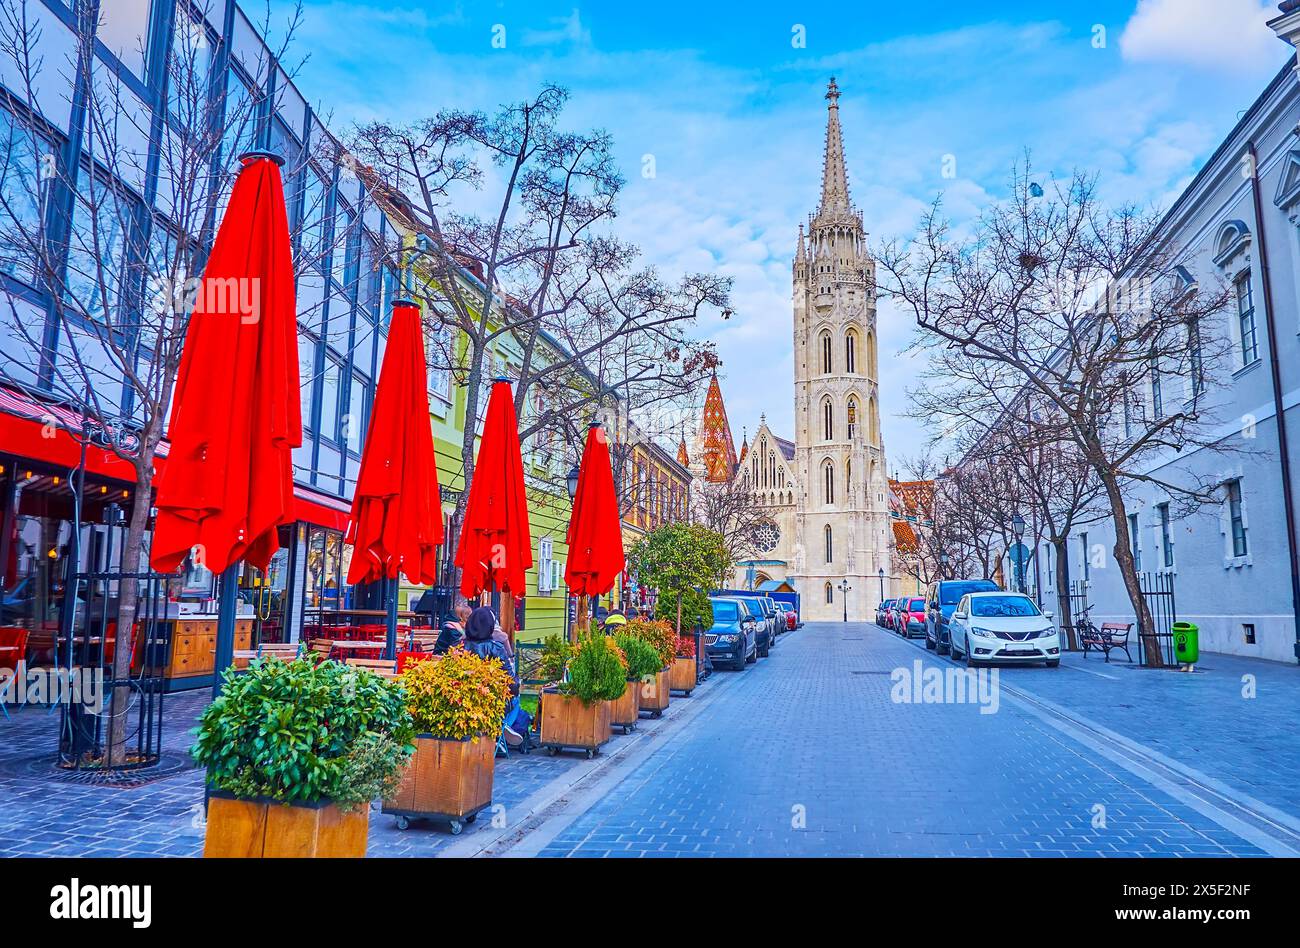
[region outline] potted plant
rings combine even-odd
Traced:
[[[673,692],[681,692],[688,698],[697,684],[697,672],[696,639],[694,634],[678,636],[674,659],[669,671],[669,689]]]
[[[195,730],[194,759],[207,769],[210,789],[204,855],[211,857],[360,857],[365,855],[370,801],[391,793],[411,752],[412,724],[400,688],[367,670],[302,658],[289,661],[255,659],[245,672],[226,671],[222,694],[205,709]]]
[[[625,632],[617,635],[615,641],[626,657],[628,666],[624,694],[611,707],[611,725],[621,726],[625,734],[639,720],[640,694],[643,681],[652,681],[659,672],[661,665],[659,653],[646,639]]]
[[[565,748],[579,748],[590,758],[610,739],[611,704],[626,692],[627,661],[612,638],[597,633],[581,638],[568,664],[566,680],[544,690],[542,695],[540,744],[555,754]]]
[[[652,677],[643,677],[640,692],[639,706],[641,711],[650,711],[654,717],[660,717],[669,704],[670,694],[669,669],[675,659],[677,646],[676,636],[669,622],[658,620],[636,620],[626,624],[626,633],[644,639],[655,649],[659,663],[659,668]]]
[[[411,663],[398,678],[415,731],[415,753],[405,768],[395,792],[384,799],[383,812],[395,815],[397,828],[406,830],[412,818],[446,820],[453,835],[460,834],[463,824],[474,821],[479,811],[491,805],[496,743],[510,696],[511,678],[498,661],[484,659],[457,646],[436,660]]]

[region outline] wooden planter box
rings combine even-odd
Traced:
[[[611,701],[596,701],[588,705],[578,698],[561,694],[557,691],[543,691],[541,698],[541,733],[540,744],[555,754],[568,747],[583,750],[590,759],[602,745],[610,740],[611,716]]]
[[[363,806],[346,813],[328,800],[313,804],[284,804],[277,801],[261,799],[243,800],[214,790],[209,799],[204,850],[205,858],[358,858],[365,856],[368,837],[369,806]]]
[[[695,658],[687,658],[677,657],[669,668],[669,689],[674,692],[682,692],[688,697],[697,685],[697,663]]]
[[[479,812],[491,804],[495,761],[496,740],[488,735],[475,739],[454,740],[437,738],[428,733],[416,736],[416,750],[405,768],[398,789],[392,798],[383,802],[383,812],[396,816],[398,829],[408,829],[411,819],[429,819],[447,822],[453,835],[460,834],[464,824],[473,822]]]
[[[611,726],[617,726],[622,728],[624,734],[634,727],[639,719],[639,697],[641,682],[636,679],[628,679],[623,696],[616,701],[610,703]]]
[[[669,704],[670,698],[670,673],[669,668],[664,668],[654,676],[653,680],[642,683],[639,689],[639,710],[643,712],[648,711],[655,717],[660,717]]]

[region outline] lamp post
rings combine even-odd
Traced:
[[[1013,561],[1015,569],[1017,592],[1024,593],[1023,558],[1021,552],[1021,540],[1024,534],[1026,523],[1024,518],[1017,512],[1011,519],[1011,529],[1016,540],[1016,544],[1013,551]]]
[[[880,601],[883,603],[885,597],[884,594],[884,584],[885,572],[882,566],[878,571],[878,576],[880,584]]]
[[[847,579],[841,581],[838,587],[841,593],[843,603],[844,615],[843,621],[847,624],[847,592],[851,590],[852,587],[848,584]]]
[[[940,581],[941,580],[947,579],[948,567],[950,561],[950,557],[946,550],[940,553],[939,560],[940,567],[939,574]]]

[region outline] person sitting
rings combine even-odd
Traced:
[[[458,597],[453,609],[454,617],[446,620],[442,624],[438,637],[433,648],[433,654],[442,654],[463,643],[465,639],[466,624],[473,611],[465,597]]]
[[[518,699],[519,683],[512,656],[508,649],[496,636],[500,630],[495,614],[490,607],[480,607],[473,610],[466,624],[464,647],[481,658],[498,660],[511,676],[511,698],[506,708],[502,732],[498,740],[498,755],[508,756],[508,746],[521,746],[525,740],[524,733],[517,729],[522,726],[525,733],[528,725],[521,720],[522,710]]]
[[[610,611],[606,616],[603,625],[604,632],[608,635],[612,635],[617,634],[622,631],[628,620],[621,610],[614,609]]]

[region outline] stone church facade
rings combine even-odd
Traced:
[[[737,582],[746,586],[784,579],[800,591],[803,619],[815,621],[871,621],[882,594],[890,595],[890,521],[884,445],[879,417],[875,263],[867,249],[862,216],[850,200],[838,103],[840,91],[832,78],[826,96],[828,107],[821,200],[805,231],[800,226],[793,266],[793,338],[796,430],[793,443],[778,436],[763,423],[742,449],[735,475],[758,498],[768,522],[758,531],[755,559],[739,566]]]

